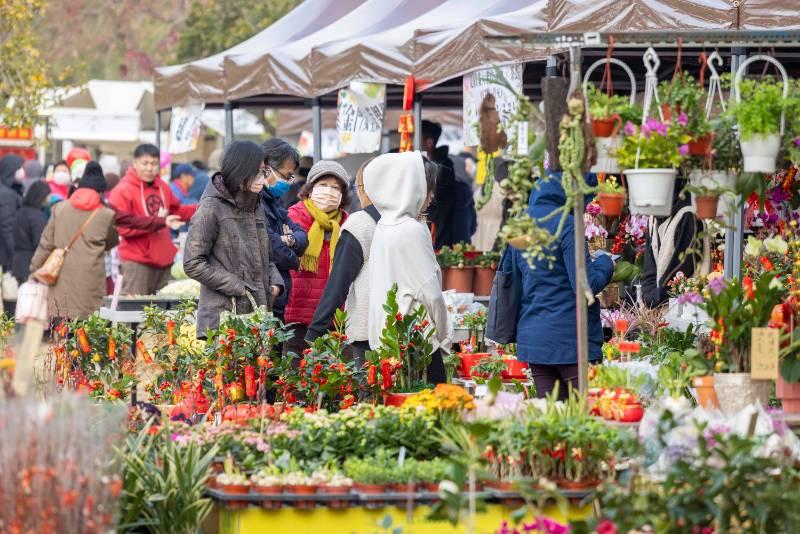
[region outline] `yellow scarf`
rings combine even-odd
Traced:
[[[319,257],[321,253],[325,238],[325,232],[331,232],[330,245],[330,257],[328,271],[332,268],[335,249],[338,241],[340,231],[341,211],[338,209],[330,213],[326,213],[319,209],[311,199],[305,199],[303,204],[314,219],[314,221],[308,232],[308,238],[309,244],[305,252],[300,261],[301,270],[312,272],[317,272],[319,264]]]

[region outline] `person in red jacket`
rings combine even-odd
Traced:
[[[166,285],[170,277],[170,270],[177,250],[170,237],[170,228],[177,229],[190,219],[196,210],[194,205],[181,205],[167,184],[159,178],[160,151],[153,144],[142,144],[135,149],[133,163],[119,183],[109,194],[109,202],[116,212],[152,218],[157,230],[142,229],[141,225],[133,226],[127,225],[118,218],[118,230],[120,237],[119,250],[123,280],[122,292],[126,294],[153,294]]]
[[[344,210],[350,203],[349,185],[350,177],[345,169],[338,163],[331,161],[319,161],[313,165],[308,174],[307,180],[299,194],[299,201],[288,209],[288,216],[307,232],[309,244],[300,260],[300,271],[291,271],[292,284],[285,312],[285,320],[287,324],[294,323],[294,338],[284,344],[284,353],[292,352],[299,355],[308,346],[304,340],[308,326],[312,321],[328,280],[341,227],[347,216]]]

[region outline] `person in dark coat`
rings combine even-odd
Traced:
[[[651,217],[646,236],[642,277],[642,300],[647,307],[654,308],[668,301],[668,282],[673,279],[678,272],[682,272],[686,277],[693,277],[700,263],[699,253],[687,253],[688,249],[700,250],[698,236],[703,230],[703,223],[697,220],[694,209],[689,198],[680,198],[676,193],[670,217]],[[676,184],[676,191],[682,190],[681,186]]]
[[[280,138],[271,138],[262,147],[265,152],[264,164],[265,164],[266,185],[261,194],[261,204],[266,217],[272,258],[284,281],[284,292],[273,304],[273,314],[283,322],[286,305],[292,287],[290,270],[300,270],[300,259],[308,245],[308,237],[306,231],[298,224],[289,218],[287,210],[281,202],[295,181],[295,174],[299,161],[299,153],[290,145]]]
[[[313,158],[309,156],[304,156],[299,159],[297,170],[295,172],[295,181],[291,184],[288,192],[282,199],[283,206],[288,209],[299,201],[299,195],[300,191],[307,181],[308,174],[314,162]]]
[[[566,399],[569,385],[577,388],[576,285],[574,242],[574,217],[569,214],[562,230],[550,252],[555,258],[551,267],[547,261],[537,261],[532,269],[519,250],[512,250],[511,259],[513,270],[521,278],[523,291],[517,328],[517,344],[518,358],[530,364],[538,396],[543,397],[552,391],[556,383],[559,383],[559,398]],[[561,184],[561,173],[553,173],[548,180],[542,180],[530,199],[528,213],[535,219],[542,219],[566,203],[566,196]],[[611,280],[615,268],[611,258],[603,253],[592,262],[587,247],[585,252],[588,283],[593,294],[599,293]],[[588,309],[588,357],[590,361],[602,359],[601,347],[603,340],[599,302],[595,301]],[[555,234],[559,221],[559,215],[541,223],[550,233]]]
[[[14,254],[12,264],[12,273],[20,285],[27,280],[30,274],[30,265],[34,252],[38,246],[43,231],[47,222],[45,211],[48,205],[48,198],[51,190],[45,182],[39,181],[30,185],[20,208],[17,212],[14,228]]]
[[[434,249],[438,250],[444,246],[452,246],[460,242],[469,243],[477,228],[477,218],[471,186],[463,181],[456,180],[453,162],[450,158],[448,145],[436,147],[443,129],[438,123],[422,120],[422,149],[427,155],[429,159],[442,167],[439,172],[434,199],[428,211],[428,219],[433,227],[434,237]]]
[[[255,143],[248,141],[234,141],[226,149],[221,162],[221,170],[213,175],[195,215],[191,220],[184,252],[183,262],[185,273],[202,284],[197,313],[197,336],[204,339],[208,330],[218,328],[221,311],[232,311],[235,303],[237,313],[244,314],[254,311],[250,300],[251,296],[257,305],[271,308],[275,298],[283,292],[283,281],[271,257],[265,216],[259,205],[260,194],[264,184],[263,149]]]
[[[14,227],[17,211],[22,203],[22,184],[16,178],[17,173],[22,168],[24,161],[22,157],[14,154],[9,154],[0,159],[0,270],[5,271],[10,271],[14,252]]]

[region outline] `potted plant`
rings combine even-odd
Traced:
[[[452,247],[443,247],[438,251],[437,256],[443,275],[443,290],[454,290],[458,293],[471,293],[473,289],[473,277],[474,271],[471,265],[468,264],[465,254],[464,245],[457,244]]]
[[[703,290],[703,307],[708,314],[711,327],[710,338],[714,346],[710,356],[715,367],[714,386],[721,409],[734,414],[757,400],[764,406],[768,405],[772,382],[765,380],[752,380],[751,373],[750,345],[752,328],[767,326],[774,306],[779,303],[781,290],[773,284],[773,274],[765,273],[755,281],[747,275],[740,281],[735,279],[728,281],[721,277],[711,279]]]
[[[353,486],[355,490],[363,494],[371,496],[385,494],[392,475],[391,471],[380,462],[376,462],[374,458],[369,459],[363,458],[348,458],[344,463],[343,468],[345,476],[353,481]],[[385,501],[378,499],[374,499],[369,501],[375,506],[382,506]]]
[[[611,175],[607,176],[601,173],[598,177],[598,190],[597,201],[601,208],[604,215],[612,217],[619,217],[622,213],[626,197],[625,189],[617,182],[617,178]]]
[[[497,267],[500,260],[500,253],[495,251],[488,251],[481,254],[476,260],[476,264],[474,274],[474,286],[473,291],[476,296],[487,296],[491,295],[492,288]]]
[[[783,132],[783,115],[787,104],[784,84],[773,79],[754,80],[750,79],[741,80],[741,67],[736,76],[734,91],[736,98],[731,107],[738,124],[744,172],[773,173],[776,167],[776,159],[781,148],[781,136]]]
[[[437,494],[438,490],[439,482],[447,477],[448,469],[448,461],[442,458],[433,458],[435,459],[416,462],[416,473],[417,479],[426,491]]]
[[[592,129],[597,151],[597,163],[592,167],[591,172],[615,174],[620,173],[620,168],[614,153],[615,149],[622,143],[622,138],[618,133],[627,121],[637,123],[641,121],[641,108],[630,103],[630,98],[617,95],[610,95],[592,86],[587,86],[587,96],[589,104],[589,114],[592,119]]]
[[[486,350],[485,339],[485,332],[488,320],[485,309],[482,309],[476,312],[464,314],[461,320],[461,325],[468,330],[468,336],[469,342],[461,344],[461,352],[457,353],[461,360],[461,364],[459,370],[461,376],[467,378],[475,376],[472,371],[472,367],[489,358],[489,354]]]
[[[229,455],[225,461],[225,468],[224,472],[217,475],[216,480],[216,484],[219,489],[225,493],[239,495],[247,495],[250,491],[250,483],[246,475],[240,472],[233,462],[233,458]],[[249,501],[245,500],[233,500],[229,502],[231,507],[246,507]]]
[[[696,215],[698,219],[715,219],[718,214],[718,204],[720,196],[728,190],[714,186],[698,185],[690,184],[685,187],[684,191],[691,193],[692,197],[692,202],[695,207]]]
[[[697,83],[691,75],[683,75],[661,83],[659,90],[661,97],[665,120],[677,122],[684,127],[690,138],[688,142],[688,153],[693,156],[704,156],[710,153],[714,137],[711,125],[706,117],[704,107],[704,99],[705,95],[703,86]]]
[[[293,470],[285,474],[284,479],[285,486],[287,493],[298,495],[313,495],[317,493],[317,487],[318,481],[311,476],[300,470]],[[298,500],[293,503],[299,509],[308,509],[314,507],[314,501],[310,500]]]
[[[252,492],[259,495],[268,495],[273,496],[282,494],[284,487],[284,479],[278,468],[274,466],[269,466],[251,476],[250,480]],[[282,505],[281,500],[277,499],[266,499],[260,502],[263,508],[269,510],[279,509]]]
[[[690,185],[717,189],[722,192],[717,211],[718,216],[729,217],[735,207],[736,197],[734,190],[737,174],[742,165],[739,144],[736,134],[736,120],[734,114],[726,113],[711,122],[713,130],[714,143],[713,150],[701,159],[694,157],[693,168],[689,172]]]
[[[507,364],[505,358],[499,354],[488,354],[487,357],[471,367],[470,371],[470,376],[475,379],[480,384],[485,383],[495,378],[502,378],[502,374],[507,370]]]
[[[659,121],[655,119],[650,119],[640,128],[629,122],[624,129],[626,136],[621,147],[617,149],[616,154],[628,182],[629,207],[632,214],[663,216],[669,216],[672,208],[674,184],[678,168],[688,154],[687,142],[691,139],[678,124]]]
[[[505,370],[502,373],[502,378],[507,381],[518,380],[524,380],[527,378],[526,373],[529,367],[528,363],[517,359],[516,352],[516,344],[507,344],[509,345],[498,346],[497,348],[498,354],[503,356],[506,366]]]
[[[319,493],[329,495],[339,496],[340,500],[332,500],[327,502],[328,506],[333,509],[339,509],[348,507],[348,500],[353,484],[353,480],[337,470],[325,469],[315,472],[311,477],[319,481]]]

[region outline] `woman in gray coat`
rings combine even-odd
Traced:
[[[258,305],[270,308],[275,298],[283,292],[284,282],[270,256],[268,229],[263,211],[258,209],[260,193],[265,183],[263,164],[264,152],[258,144],[247,141],[235,141],[227,148],[222,158],[220,171],[213,175],[201,199],[198,210],[191,220],[184,253],[184,269],[187,275],[202,284],[197,315],[197,337],[205,337],[208,329],[218,328],[220,312],[232,310],[232,299],[236,304],[236,313],[248,313],[253,311],[248,292]]]

